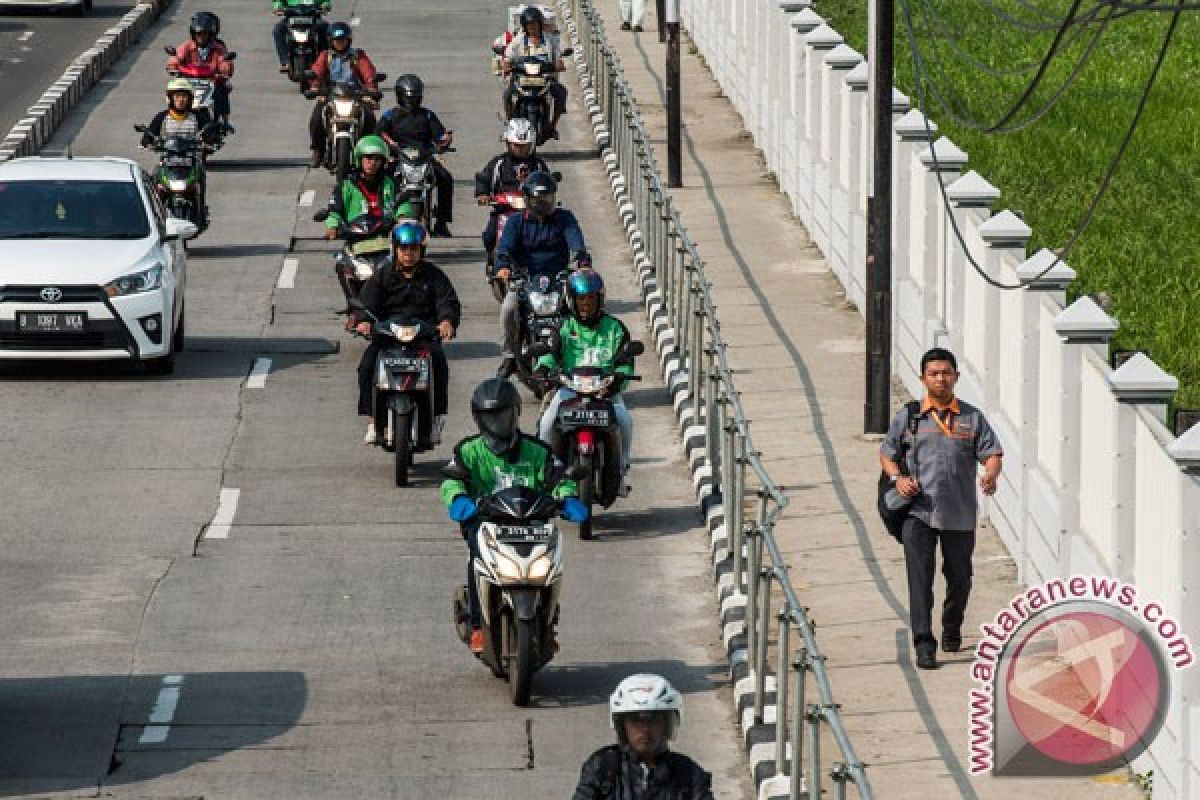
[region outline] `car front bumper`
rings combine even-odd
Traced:
[[[36,360],[51,359],[74,360],[148,359],[166,355],[170,349],[173,326],[171,294],[163,288],[128,296],[108,298],[100,287],[64,287],[65,296],[61,302],[51,304],[35,299],[40,287],[6,287],[0,290],[0,360]],[[83,333],[31,333],[18,331],[18,312],[84,312],[88,317]],[[158,342],[144,329],[143,320],[157,316]]]

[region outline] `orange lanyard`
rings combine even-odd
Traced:
[[[953,413],[950,409],[946,409],[946,421],[943,421],[936,409],[931,409],[930,415],[934,420],[942,432],[948,437],[953,438],[954,435],[947,423],[950,419]]]

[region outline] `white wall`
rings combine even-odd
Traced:
[[[911,392],[918,395],[917,367],[921,354],[931,346],[949,346],[961,361],[960,395],[984,409],[1006,448],[1006,467],[998,493],[983,506],[1017,564],[1020,579],[1028,584],[1074,573],[1110,573],[1137,584],[1141,597],[1156,599],[1200,646],[1200,425],[1176,441],[1162,421],[1174,381],[1143,356],[1115,373],[1107,363],[1107,343],[1118,325],[1086,297],[1066,306],[1066,292],[1075,273],[1046,251],[1028,255],[1029,228],[1011,212],[991,212],[1001,192],[976,173],[962,174],[968,156],[943,137],[935,143],[947,209],[932,156],[926,120],[897,93],[894,104],[893,369]],[[860,311],[865,307],[865,221],[869,137],[864,62],[803,0],[681,0],[683,22],[791,200],[795,212]],[[1135,768],[1154,771],[1154,797],[1200,799],[1200,667],[1175,676],[1172,707],[1161,735]],[[1004,284],[1028,281],[1052,265],[1051,272],[1021,291],[1002,291],[986,284],[979,271]]]

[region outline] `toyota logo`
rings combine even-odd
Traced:
[[[62,299],[63,293],[61,289],[54,287],[46,287],[41,290],[40,295],[41,299],[48,303],[57,303]]]

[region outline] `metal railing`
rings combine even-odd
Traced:
[[[836,703],[808,611],[797,598],[773,530],[788,501],[783,490],[769,475],[754,445],[732,374],[702,259],[664,185],[649,136],[616,53],[608,46],[603,21],[591,0],[560,0],[567,32],[575,41],[578,66],[600,109],[628,202],[619,208],[623,217],[633,215],[645,257],[652,265],[659,298],[675,337],[675,355],[687,382],[691,407],[680,412],[703,431],[704,450],[714,496],[719,496],[724,508],[732,589],[745,597],[745,647],[753,683],[753,723],[764,724],[771,629],[776,628],[775,776],[786,776],[790,798],[821,798],[823,776],[828,774],[835,798],[846,798],[848,785],[855,786],[860,798],[874,798],[863,764],[856,755]],[[835,741],[841,757],[825,773],[821,746],[823,724]],[[817,702],[809,702],[809,680],[815,685]],[[748,470],[759,483],[753,491],[747,486]],[[747,499],[756,505],[752,518],[747,520]],[[791,652],[792,633],[799,634],[799,648]]]

